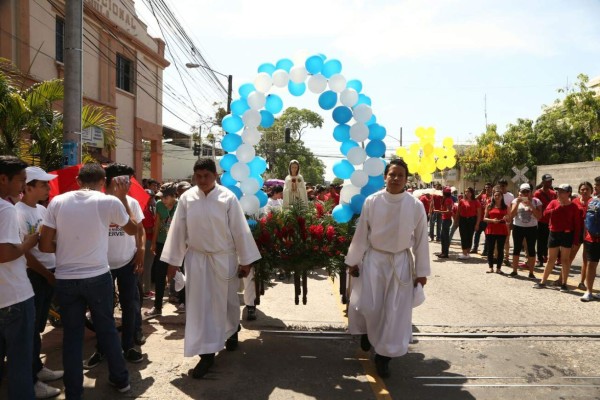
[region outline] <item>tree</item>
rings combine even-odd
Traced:
[[[257,154],[265,158],[269,165],[269,176],[281,178],[287,177],[289,162],[293,159],[299,160],[301,167],[301,173],[307,182],[315,184],[324,182],[325,164],[306,147],[301,139],[307,128],[322,128],[323,118],[318,114],[310,110],[291,107],[284,111],[280,117],[275,119],[274,123],[270,128],[262,129],[263,137],[256,150]],[[285,143],[284,134],[286,127],[290,128],[292,143]]]
[[[487,126],[487,131],[481,135],[476,137],[476,144],[466,149],[464,155],[459,158],[459,164],[465,166],[466,171],[465,178],[468,180],[473,180],[478,177],[492,181],[496,181],[507,173],[510,168],[506,164],[500,155],[502,151],[502,138],[497,132],[497,128],[495,124],[491,124]]]

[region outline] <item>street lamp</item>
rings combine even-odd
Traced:
[[[203,65],[188,62],[184,65],[189,69],[198,68],[203,68],[217,74],[227,78],[228,82],[227,95],[227,114],[230,114],[230,107],[232,99],[232,75],[227,75]]]

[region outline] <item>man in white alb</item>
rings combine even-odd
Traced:
[[[430,265],[427,235],[427,220],[425,211],[420,201],[405,190],[408,174],[408,167],[402,159],[396,159],[387,164],[384,172],[386,188],[368,197],[365,201],[345,262],[350,268],[349,272],[353,277],[348,316],[350,334],[361,334],[361,347],[366,351],[373,347],[376,353],[375,362],[378,374],[383,377],[389,376],[389,360],[406,354],[412,335],[413,288],[420,282],[424,287],[430,274]]]
[[[77,180],[81,189],[56,196],[49,204],[40,235],[39,249],[44,252],[56,252],[56,293],[61,312],[61,320],[63,324],[63,357],[65,393],[68,399],[80,399],[83,394],[83,372],[82,353],[86,307],[90,309],[99,344],[108,360],[109,382],[120,392],[130,391],[129,377],[113,315],[113,284],[108,262],[108,234],[110,224],[119,224],[128,235],[135,235],[138,231],[126,198],[128,184],[116,183],[114,196],[109,196],[101,192],[105,183],[105,171],[99,164],[89,163],[81,167]]]
[[[225,341],[227,350],[234,350],[237,346],[237,335],[240,319],[240,305],[237,293],[240,283],[240,277],[247,276],[252,263],[260,259],[260,255],[241,207],[234,193],[220,185],[216,184],[217,173],[214,161],[208,158],[198,159],[194,166],[194,178],[196,186],[188,190],[181,196],[168,233],[161,260],[169,264],[169,277],[173,277],[185,258],[186,288],[186,320],[184,346],[184,356],[189,357],[200,355],[201,359],[191,373],[192,377],[198,379],[203,377],[213,364],[215,354],[223,349]]]

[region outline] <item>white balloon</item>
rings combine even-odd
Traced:
[[[266,98],[265,94],[258,91],[254,91],[249,95],[247,100],[248,104],[252,110],[259,110],[264,107],[266,102]]]
[[[249,128],[254,128],[258,127],[261,121],[261,116],[259,111],[250,109],[250,110],[245,111],[242,117],[245,126]]]
[[[248,177],[250,173],[250,169],[248,165],[246,164],[241,162],[237,162],[231,167],[231,171],[230,172],[233,178],[240,182],[244,180]]]
[[[357,103],[359,95],[358,94],[354,89],[350,88],[346,88],[346,89],[342,91],[340,96],[340,100],[342,104],[348,107],[352,107]]]
[[[274,72],[272,77],[273,85],[277,87],[285,87],[288,85],[289,77],[288,73],[284,70],[280,69]]]
[[[366,104],[363,103],[358,105],[353,109],[353,114],[354,118],[356,121],[366,123],[372,116],[372,110],[370,106]]]
[[[266,93],[270,90],[273,83],[273,80],[269,74],[265,72],[262,72],[258,74],[254,80],[254,85],[257,91],[259,92]]]
[[[367,156],[366,151],[361,147],[357,146],[350,149],[347,154],[347,158],[350,163],[354,165],[361,165],[365,160]]]
[[[257,145],[260,142],[261,138],[261,134],[259,130],[254,127],[255,128],[250,128],[246,127],[243,131],[241,137],[242,135],[243,142],[253,146]]]
[[[257,214],[259,210],[260,203],[258,197],[253,194],[244,194],[240,199],[240,203],[244,212],[249,215]]]
[[[370,158],[364,162],[363,169],[369,176],[376,176],[380,175],[384,172],[385,166],[385,165],[382,159],[377,157],[372,157],[374,158]]]
[[[301,49],[296,51],[292,57],[292,62],[293,60],[294,65],[304,65],[305,62],[308,57],[312,55],[307,49]]]
[[[331,90],[335,92],[340,93],[346,89],[346,85],[347,83],[346,79],[343,75],[339,74],[335,74],[329,78],[329,86]]]
[[[350,136],[354,141],[359,142],[365,141],[368,138],[369,134],[369,128],[365,124],[361,122],[356,122],[358,123],[353,124],[350,129]]]
[[[259,186],[259,182],[254,178],[253,177],[249,177],[240,183],[240,187],[243,193],[245,194],[249,194],[253,195],[253,194],[257,193],[260,188]]]
[[[312,93],[319,94],[321,93],[326,89],[327,85],[327,80],[324,76],[320,74],[309,76],[307,86],[308,84],[308,88]]]
[[[360,170],[355,170],[352,174],[350,179],[353,185],[358,187],[361,188],[367,184],[369,179],[369,175],[364,171]]]
[[[354,195],[359,194],[360,194],[361,188],[357,187],[352,184],[344,184],[344,185],[341,190],[340,194],[340,198],[341,202],[346,203],[350,203],[351,200]]]
[[[237,156],[239,162],[246,163],[250,162],[255,156],[255,150],[253,146],[249,144],[245,143],[244,143],[237,148],[236,153],[236,158]]]
[[[290,80],[291,80],[296,83],[301,83],[305,81],[307,77],[307,71],[305,67],[303,66],[294,66],[290,71],[289,76]]]

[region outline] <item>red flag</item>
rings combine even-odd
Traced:
[[[51,174],[58,175],[58,178],[49,181],[50,189],[49,200],[56,196],[56,195],[79,189],[79,186],[76,179],[82,164],[79,165],[67,167],[60,170],[48,172]],[[146,207],[150,197],[145,191],[139,182],[132,176],[131,185],[128,194],[139,202],[143,211]]]

